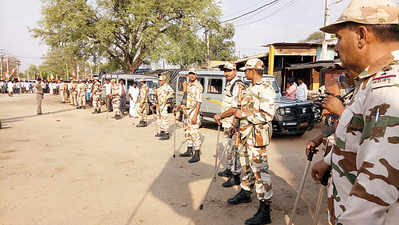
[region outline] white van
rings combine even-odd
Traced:
[[[274,77],[269,75],[264,75],[263,78],[270,81],[276,93],[275,103],[277,106],[275,117],[273,121],[273,134],[288,134],[303,135],[305,131],[313,128],[315,122],[314,117],[314,109],[315,111],[314,103],[310,101],[301,101],[288,99],[282,96],[280,89]],[[223,71],[197,71],[197,78],[203,87],[203,101],[201,105],[200,112],[201,121],[206,120],[214,121],[213,116],[221,111],[221,105],[223,98],[223,91],[226,85],[226,81]],[[187,75],[189,71],[181,71],[176,78],[176,88],[175,103],[180,104],[183,94],[183,82],[188,80]],[[238,72],[238,76],[247,84],[249,85],[249,81],[245,79],[245,74],[242,72]]]

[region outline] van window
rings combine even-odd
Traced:
[[[216,94],[222,94],[223,84],[223,80],[221,79],[209,79],[208,82],[208,88],[207,93]]]
[[[183,91],[183,84],[186,80],[186,77],[179,77],[178,84],[178,91]]]
[[[150,87],[150,89],[153,88],[154,88],[154,83],[151,81],[146,81],[146,83],[149,89]]]

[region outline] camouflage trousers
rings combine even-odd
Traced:
[[[120,106],[120,97],[118,96],[113,96],[112,101],[112,105],[115,116],[117,115],[121,115]]]
[[[138,103],[139,105],[137,109],[137,112],[141,121],[147,121],[147,112],[148,114],[147,109],[148,108],[147,105],[149,103]]]
[[[96,94],[94,95],[93,96],[93,106],[95,110],[101,111],[101,96]]]
[[[64,91],[65,90],[60,90],[60,95],[62,103],[63,102],[65,102]]]
[[[199,114],[196,119],[197,123],[196,124],[192,124],[192,118],[194,118],[194,111],[196,110],[185,110],[188,112],[192,111],[191,112],[190,114],[186,115],[185,116],[183,123],[184,128],[185,132],[185,138],[187,146],[188,147],[193,147],[195,151],[196,150],[200,150],[201,142],[200,134],[199,129]]]
[[[241,188],[250,192],[251,188],[251,184],[254,178],[255,180],[255,188],[258,200],[266,200],[271,199],[273,194],[272,189],[272,180],[271,175],[269,170],[267,154],[267,147],[260,147],[262,148],[255,147],[247,143],[244,145],[240,144],[240,160],[242,168],[243,174],[241,181]]]
[[[168,118],[168,110],[167,105],[162,105],[164,106],[158,106],[161,108],[159,109],[160,115],[159,114],[158,117],[157,122],[159,129],[158,131],[168,132],[169,127]]]
[[[65,90],[62,92],[63,96],[63,100],[64,102],[68,102],[69,98],[68,100],[68,92],[69,91]]]
[[[72,92],[71,97],[71,105],[79,106],[78,105],[77,96],[77,92]]]
[[[85,106],[86,104],[86,97],[83,93],[83,95],[81,94],[82,95],[78,95],[78,106]]]
[[[232,137],[230,137],[230,133],[229,128],[224,128],[224,130],[222,140],[223,149],[225,160],[225,165],[226,169],[230,169],[231,170],[233,174],[240,174],[241,172],[241,166],[239,160],[239,156],[238,149],[234,148],[234,145],[235,135]]]

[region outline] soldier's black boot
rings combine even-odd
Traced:
[[[143,127],[147,127],[147,122],[145,121],[143,121]]]
[[[270,211],[271,213],[270,205],[270,201],[266,200],[260,200],[259,203],[259,207],[257,212],[253,217],[246,220],[245,223],[247,225],[261,225],[270,224],[271,222],[271,218]]]
[[[121,119],[122,118],[121,115],[116,115],[115,118],[117,120]]]
[[[145,121],[140,121],[138,125],[135,126],[137,127],[145,127],[146,125]]]
[[[187,162],[191,163],[194,163],[200,161],[200,150],[195,150],[194,153],[193,157]]]
[[[233,197],[227,200],[229,201],[226,201],[230,204],[235,205],[243,203],[248,203],[252,201],[251,196],[251,192],[249,191],[247,191],[241,188],[240,192],[238,193]]]
[[[160,137],[164,135],[164,131],[159,131],[161,132],[157,132],[155,135],[155,137]]]
[[[160,138],[158,139],[163,140],[168,140],[170,138],[169,133],[165,132],[160,136]]]
[[[186,152],[179,155],[181,157],[191,157],[193,152],[193,147],[187,147],[187,151]]]
[[[239,185],[240,183],[240,175],[232,175],[227,181],[222,184],[222,186],[226,188],[231,187],[235,185]]]
[[[223,171],[218,173],[218,176],[223,177],[231,177],[233,175],[230,169],[227,168]]]

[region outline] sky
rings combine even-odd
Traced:
[[[264,53],[267,49],[261,46],[267,44],[277,42],[296,42],[304,39],[310,34],[318,30],[324,24],[324,4],[325,0],[279,0],[279,1],[254,13],[236,20],[232,21],[235,26],[236,32],[234,39],[236,46],[237,52],[241,57]],[[39,65],[43,61],[42,57],[46,54],[47,48],[44,43],[32,37],[32,33],[29,32],[29,28],[38,27],[37,23],[41,18],[41,0],[0,0],[0,51],[7,51],[8,54],[16,57],[21,60],[21,72],[32,64]],[[273,2],[273,0],[220,0],[222,8],[222,21],[235,17],[257,8],[267,3]],[[329,20],[332,22],[336,20],[348,4],[350,0],[342,0],[338,3],[334,0],[329,0],[332,2]]]

